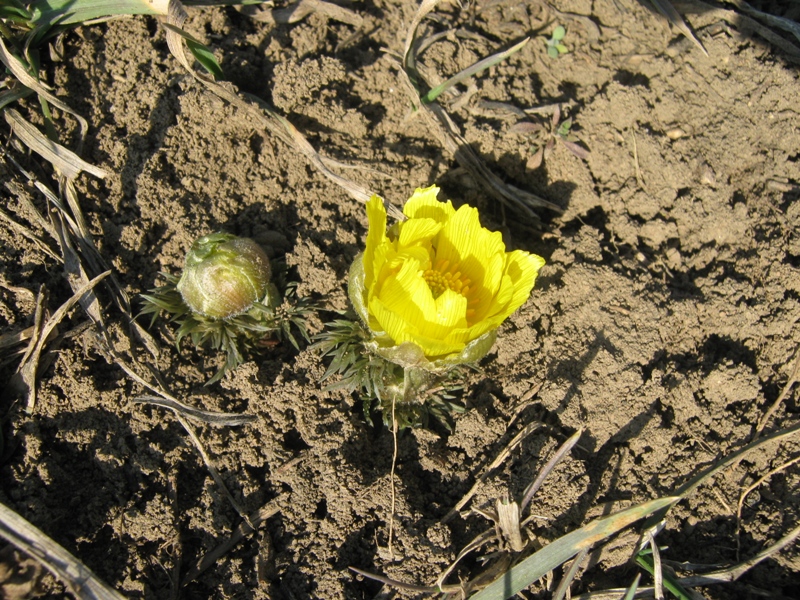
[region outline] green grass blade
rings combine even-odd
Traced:
[[[216,79],[223,79],[223,72],[212,51],[206,46],[194,40],[186,39],[187,46],[194,57],[203,67],[210,74]]]
[[[19,2],[8,0],[8,3],[0,6],[0,18],[12,20],[16,22],[28,22],[32,17],[31,13],[22,5]]]
[[[597,519],[582,527],[563,536],[536,552],[508,571],[480,592],[471,597],[471,600],[505,600],[527,587],[586,548],[590,548],[604,539],[657,511],[668,508],[680,499],[676,497],[667,497],[646,502],[603,518]]]
[[[27,88],[19,86],[18,87],[0,92],[0,110],[19,99],[23,98],[33,93],[33,91]]]
[[[195,58],[211,75],[218,79],[223,77],[223,73],[221,67],[210,49],[184,30],[167,22],[161,24],[167,29],[182,37]]]
[[[674,596],[680,600],[693,600],[692,596],[685,590],[671,574],[662,572],[663,584]],[[640,553],[636,557],[636,563],[638,564],[654,576],[655,572],[654,562],[651,556]]]
[[[635,596],[638,589],[641,577],[641,573],[637,573],[636,577],[627,590],[622,600],[634,600]]]
[[[77,25],[89,20],[105,17],[121,15],[150,14],[167,14],[157,9],[158,3],[151,3],[146,0],[33,0],[28,7],[33,15],[32,22],[38,25]],[[162,3],[166,9],[166,1]]]
[[[524,40],[504,51],[495,54],[482,60],[477,62],[426,93],[421,99],[423,103],[428,104],[436,100],[437,97],[456,84],[467,79],[504,60],[524,47],[528,42],[530,38],[525,38]]]

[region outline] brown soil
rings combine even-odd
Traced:
[[[425,75],[439,81],[530,34],[526,48],[474,80],[466,95],[443,102],[470,144],[504,180],[562,206],[563,216],[541,210],[541,228],[500,206],[446,151],[414,112],[392,56],[401,51],[415,3],[377,0],[351,6],[365,20],[359,36],[351,26],[314,14],[294,24],[261,24],[230,8],[190,9],[186,28],[214,49],[230,82],[274,104],[324,155],[359,166],[346,176],[379,191],[399,207],[414,188],[436,182],[447,198],[479,207],[486,226],[504,231],[510,246],[536,252],[548,260],[530,301],[502,326],[496,347],[469,378],[452,433],[440,425],[399,435],[392,549],[388,545],[393,437],[383,426],[366,420],[357,397],[323,390],[324,362],[312,351],[283,344],[255,357],[217,385],[203,387],[218,363],[214,353],[175,349],[170,325],[155,326],[166,388],[186,403],[209,410],[252,413],[257,421],[241,427],[196,426],[199,437],[234,498],[248,515],[276,498],[280,510],[180,592],[184,598],[374,598],[382,585],[353,575],[349,566],[428,586],[487,522],[475,515],[439,523],[516,433],[529,423],[544,422],[479,490],[471,505],[483,506],[507,494],[516,499],[559,445],[578,428],[586,429],[580,443],[534,498],[532,533],[542,544],[611,509],[668,494],[704,465],[745,445],[787,381],[800,341],[800,86],[796,67],[775,47],[724,24],[714,12],[688,16],[710,56],[670,29],[663,19],[634,1],[564,0],[560,16],[537,2],[482,2],[440,6],[438,30],[453,29],[423,53]],[[65,38],[66,61],[48,68],[56,92],[90,121],[83,157],[111,173],[105,181],[82,175],[78,190],[97,245],[131,298],[161,282],[158,271],[178,273],[192,239],[218,229],[256,238],[287,263],[302,295],[315,295],[329,309],[345,309],[347,268],[364,243],[366,216],[362,205],[310,167],[302,157],[188,76],[167,49],[163,30],[152,17],[136,17],[83,28]],[[33,415],[6,389],[0,402],[0,499],[79,557],[102,579],[130,598],[173,598],[175,573],[185,576],[204,554],[229,537],[241,520],[171,411],[132,402],[145,391],[99,353],[79,308],[64,325],[79,334],[63,338],[41,379]],[[742,489],[799,452],[797,441],[773,445],[739,463],[671,512],[659,539],[669,560],[731,565],[755,554],[796,526],[800,515],[797,465],[774,475],[747,501],[738,538],[735,509]],[[0,323],[5,333],[31,325],[37,289],[47,286],[51,312],[72,295],[60,265],[33,244],[4,227],[0,232]],[[584,162],[559,144],[538,170],[525,169],[533,140],[508,131],[521,118],[484,101],[525,109],[561,102],[574,120],[573,131],[592,152]],[[763,591],[794,598],[800,588],[800,554],[792,547],[757,566],[737,583],[706,588],[708,598],[750,598]],[[635,575],[626,545],[594,557],[572,592],[628,585]],[[18,194],[42,198],[6,163],[4,210],[23,222]],[[795,392],[777,410],[766,431],[794,424],[799,416]],[[545,42],[556,23],[566,25],[569,54],[548,58]],[[49,575],[40,585],[49,598],[67,594]],[[37,156],[16,155],[26,169],[43,172]],[[480,566],[470,558],[458,574],[474,577]],[[20,108],[35,119],[37,106],[31,101]],[[336,315],[324,311],[313,328]],[[74,120],[62,118],[66,137]]]

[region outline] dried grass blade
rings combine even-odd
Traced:
[[[501,501],[499,498],[496,502],[497,517],[497,525],[504,539],[513,552],[520,552],[525,548],[520,529],[520,509],[518,504],[513,501]]]
[[[440,105],[436,103],[424,105],[427,115],[432,116],[429,120],[434,131],[438,131],[444,147],[453,154],[457,162],[471,173],[496,199],[506,203],[528,217],[538,221],[538,216],[531,207],[544,207],[560,214],[564,211],[559,206],[536,195],[519,189],[512,185],[506,183],[493,173],[480,157],[475,152],[467,141],[457,130],[455,125]]]
[[[783,549],[795,543],[800,535],[800,525],[770,546],[749,560],[738,563],[729,567],[701,575],[681,578],[676,580],[693,599],[703,597],[694,593],[691,588],[710,585],[731,583],[737,580],[755,565]],[[586,593],[579,596],[573,600],[617,600],[621,594],[625,592],[625,600],[643,597],[651,597],[655,590],[651,587],[638,588],[639,575],[633,585],[627,591],[620,589],[612,589]]]
[[[653,571],[650,573],[653,575],[654,583],[654,593],[656,600],[663,600],[663,595],[664,575],[659,551],[652,530],[649,530],[647,534],[649,542],[649,547],[652,553],[652,561]],[[681,598],[681,600],[689,600],[685,598]],[[675,593],[673,589],[669,589]]]
[[[34,126],[29,123],[14,109],[8,109],[4,111],[5,120],[23,143],[53,165],[58,171],[69,179],[73,179],[79,175],[81,171],[85,171],[99,178],[105,178],[107,174],[104,170],[85,161],[72,151],[52,141],[43,134]]]
[[[782,37],[752,18],[733,10],[725,10],[698,0],[692,0],[692,4],[702,8],[704,14],[707,19],[716,19],[724,21],[737,28],[743,31],[750,31],[754,32],[762,37],[791,56],[793,61],[800,59],[800,48]]]
[[[195,59],[216,79],[223,78],[223,72],[212,51],[201,42],[184,30],[173,25],[167,22],[161,24],[167,31],[175,34],[184,40],[189,48]]]
[[[66,278],[73,291],[79,289],[88,282],[89,278],[77,254],[74,249],[62,217],[63,208],[59,203],[58,205],[62,212],[58,213],[51,213],[51,220],[57,233],[66,271]],[[91,292],[80,297],[81,306],[93,322],[101,331],[105,331],[104,323],[98,300],[95,293]]]
[[[191,411],[195,411],[212,415],[223,415],[233,417],[240,417],[246,420],[241,423],[231,422],[230,425],[237,425],[249,422],[256,417],[244,414],[240,415],[235,415],[228,413],[208,413],[197,409],[193,409],[182,403],[162,388],[149,382],[142,377],[115,352],[110,346],[106,346],[105,349],[108,356],[109,362],[113,362],[119,366],[133,381],[159,395],[163,400],[147,395],[133,400],[136,402],[142,398],[146,398],[150,403],[167,408],[174,411],[179,417],[182,412],[182,407]],[[190,417],[193,415],[186,415]]]
[[[471,552],[479,548],[496,537],[496,531],[493,529],[489,529],[478,535],[465,546],[459,553],[454,560],[440,575],[437,580],[436,587],[440,589],[444,587],[446,579],[464,557]]]
[[[81,116],[65,103],[55,96],[40,82],[27,72],[25,65],[15,56],[9,51],[3,42],[2,36],[0,36],[0,60],[11,72],[19,81],[24,86],[32,90],[58,108],[70,114],[78,121],[80,130],[80,137],[83,138],[88,130],[88,122]]]
[[[20,366],[19,373],[28,390],[28,398],[26,408],[28,414],[32,413],[36,402],[36,372],[38,368],[39,360],[46,341],[55,328],[72,308],[77,303],[98,283],[112,273],[107,270],[76,290],[72,297],[56,310],[52,316],[43,327],[39,335],[34,349],[29,358]]]
[[[7,353],[12,349],[31,339],[34,334],[35,326],[31,326],[19,331],[0,334],[0,353]],[[23,352],[20,348],[16,353]]]
[[[188,16],[179,0],[169,0],[168,9],[167,22],[174,28],[166,28],[166,38],[169,50],[184,68],[197,78],[201,78],[201,76],[193,70],[185,54],[183,47],[183,38],[180,34],[176,33],[175,29],[181,30]]]
[[[782,17],[757,10],[748,3],[743,0],[727,0],[731,3],[744,12],[754,17],[762,20],[766,23],[789,32],[800,42],[800,24],[787,18]]]
[[[240,517],[253,529],[256,529],[250,522],[247,515],[228,489],[206,451],[202,443],[194,430],[179,412],[173,411],[177,419],[187,432],[199,453],[216,484],[227,498]]]
[[[790,427],[779,431],[746,445],[728,456],[706,468],[674,491],[673,495],[678,497],[685,498],[707,480],[723,469],[737,461],[750,452],[757,449],[770,442],[778,441],[796,434],[800,431],[800,424]],[[661,521],[666,513],[666,508],[652,515],[643,526],[643,530],[649,529]]]
[[[580,552],[580,553],[572,562],[569,569],[560,582],[553,596],[553,600],[563,600],[572,582],[577,574],[578,569],[584,560],[590,549],[586,548]]]
[[[431,129],[435,133],[446,150],[453,154],[457,162],[475,177],[491,195],[500,201],[506,203],[534,221],[538,221],[538,215],[534,212],[533,207],[544,207],[560,214],[564,211],[558,206],[534,194],[526,192],[506,183],[491,171],[482,159],[478,156],[440,105],[435,102],[425,103],[421,101],[419,89],[420,74],[417,69],[415,49],[417,29],[422,21],[436,6],[439,0],[423,0],[408,28],[400,70],[404,77],[407,90],[411,96],[412,103],[416,106],[420,102]]]
[[[428,14],[434,10],[440,0],[423,0],[418,9],[408,28],[404,48],[402,60],[402,70],[407,76],[417,96],[414,101],[418,101],[419,93],[418,84],[419,76],[416,65],[416,52],[413,51],[416,40],[417,29],[422,21]]]
[[[6,212],[0,209],[0,220],[4,221],[10,229],[11,229],[22,236],[27,238],[39,248],[43,252],[58,262],[62,262],[62,258],[55,253],[49,246],[42,241],[42,239],[26,227],[12,219]]]
[[[363,24],[363,19],[358,13],[332,3],[318,0],[301,0],[282,9],[263,10],[250,16],[257,20],[291,24],[297,22],[314,13],[360,28]]]
[[[435,593],[440,591],[438,588],[405,583],[403,582],[379,575],[368,572],[351,566],[349,569],[354,572],[366,578],[378,581],[394,588],[417,592],[428,593]]]
[[[695,36],[678,11],[677,11],[669,0],[651,0],[651,2],[661,14],[665,16],[681,33],[695,44],[703,52],[705,56],[709,56],[707,51],[701,42]]]
[[[256,419],[254,415],[234,413],[222,413],[203,410],[186,405],[173,398],[165,398],[146,395],[134,398],[133,402],[139,404],[150,404],[170,409],[181,414],[186,417],[208,424],[218,426],[238,426],[250,423]]]
[[[592,546],[608,537],[655,512],[667,509],[680,499],[677,497],[667,497],[646,502],[606,517],[598,519],[557,539],[513,567],[477,594],[471,597],[472,600],[488,600],[507,599],[524,589],[583,550]]]
[[[787,381],[778,397],[768,409],[761,418],[758,423],[754,435],[754,439],[758,437],[775,411],[788,395],[793,385],[797,382],[800,377],[800,349],[798,349],[793,368]]]
[[[680,579],[679,583],[686,587],[692,587],[720,583],[729,583],[737,580],[750,569],[765,559],[793,544],[800,536],[800,525],[773,544],[750,559],[739,563],[728,568],[719,570],[699,576],[689,577]]]
[[[42,326],[44,321],[46,297],[46,287],[42,285],[37,295],[32,329],[32,333],[30,337],[30,341],[23,355],[18,368],[18,373],[20,373],[22,368],[31,358],[34,354],[37,346],[40,342]],[[23,383],[25,379],[23,375]]]
[[[58,236],[51,222],[44,217],[26,194],[22,193],[17,193],[9,188],[10,183],[5,186],[16,195],[18,200],[28,211],[34,218],[35,222],[55,240],[58,240]],[[56,196],[45,186],[38,182],[32,174],[24,169],[14,158],[4,152],[0,152],[0,156],[4,161],[7,160],[26,178],[28,182],[38,189],[40,189],[48,200],[56,203],[60,202]],[[41,190],[42,186],[45,189]]]
[[[65,583],[74,595],[82,600],[125,600],[125,597],[99,579],[92,571],[65,549],[28,521],[0,502],[0,535],[21,550],[38,561],[58,579]]]
[[[782,464],[768,472],[747,488],[741,492],[738,502],[736,515],[737,529],[737,559],[739,558],[739,554],[741,526],[741,518],[742,510],[746,497],[754,490],[760,486],[773,475],[799,462],[800,462],[800,456],[795,458]]]

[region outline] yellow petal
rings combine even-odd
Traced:
[[[369,225],[364,256],[365,287],[369,290],[372,285],[375,277],[375,270],[373,262],[376,248],[386,240],[386,220],[387,216],[382,199],[378,196],[373,194],[366,206]]]
[[[373,267],[373,279],[371,285],[366,286],[366,261],[365,264],[365,287],[370,295],[379,293],[384,281],[391,271],[390,265],[396,261],[396,255],[397,253],[391,243],[385,242],[377,246],[374,250],[371,263]]]
[[[540,256],[519,250],[516,250],[506,255],[506,273],[513,283],[513,294],[509,304],[509,310],[508,315],[510,315],[525,303],[529,297],[534,286],[540,269],[544,266],[545,260]]]
[[[387,314],[374,314],[386,331],[398,344],[403,341],[395,337],[395,331],[405,330],[409,327],[416,328],[425,322],[428,316],[435,314],[436,308],[430,289],[420,275],[420,264],[418,260],[410,255],[403,254],[398,257],[401,262],[400,269],[387,277],[379,293],[375,297],[386,310],[391,312],[393,316],[391,320],[387,319]],[[401,326],[395,322],[395,318],[408,324]],[[371,297],[369,306],[373,306]]]
[[[505,246],[502,240],[502,235],[498,232],[491,232],[481,226],[477,209],[465,205],[459,208],[454,215],[443,227],[439,237],[439,244],[437,248],[437,259],[443,259],[459,266],[459,270],[474,282],[481,281],[487,281],[487,287],[496,289],[499,279],[493,265],[491,271],[488,268],[493,257],[502,256],[505,251]],[[493,277],[493,284],[489,284]]]
[[[499,316],[501,322],[526,302],[534,286],[538,271],[544,264],[544,260],[540,257],[521,250],[517,250],[507,254],[501,287],[493,301],[490,309],[487,313],[487,317]]]
[[[435,184],[427,188],[418,188],[405,204],[403,211],[410,219],[425,218],[433,219],[439,223],[444,223],[455,214],[451,201],[441,202],[436,199],[439,189]]]
[[[418,334],[409,337],[408,341],[413,342],[423,349],[425,356],[431,359],[436,359],[451,354],[459,352],[465,347],[466,343],[450,337],[443,339]]]
[[[478,259],[471,258],[461,263],[461,267],[468,275],[471,281],[469,295],[472,302],[470,308],[473,312],[469,318],[471,323],[475,323],[490,314],[494,301],[500,290],[505,262],[505,252],[498,252],[489,259],[487,264],[482,265],[483,274],[476,278],[474,273],[477,269],[469,267],[471,262]]]
[[[374,297],[370,301],[368,309],[371,317],[374,318],[378,325],[377,327],[370,322],[370,329],[384,331],[398,345],[407,341],[411,341],[411,337],[408,333],[409,323],[387,308],[378,297]]]
[[[434,300],[434,311],[425,315],[425,321],[418,324],[417,330],[421,337],[444,340],[448,337],[455,328],[466,328],[467,324],[466,320],[467,300],[460,293],[447,290]],[[423,346],[423,350],[427,352]]]
[[[401,224],[398,244],[401,249],[408,246],[425,244],[430,245],[431,239],[438,234],[443,225],[432,218],[413,218]]]

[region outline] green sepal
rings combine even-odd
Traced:
[[[437,374],[443,374],[457,366],[476,363],[489,353],[496,339],[496,330],[491,330],[482,336],[468,343],[461,352],[451,354],[433,360],[425,356],[423,351],[416,343],[408,342],[399,345],[381,346],[377,338],[365,344],[368,349],[381,357],[406,369],[420,369]]]

